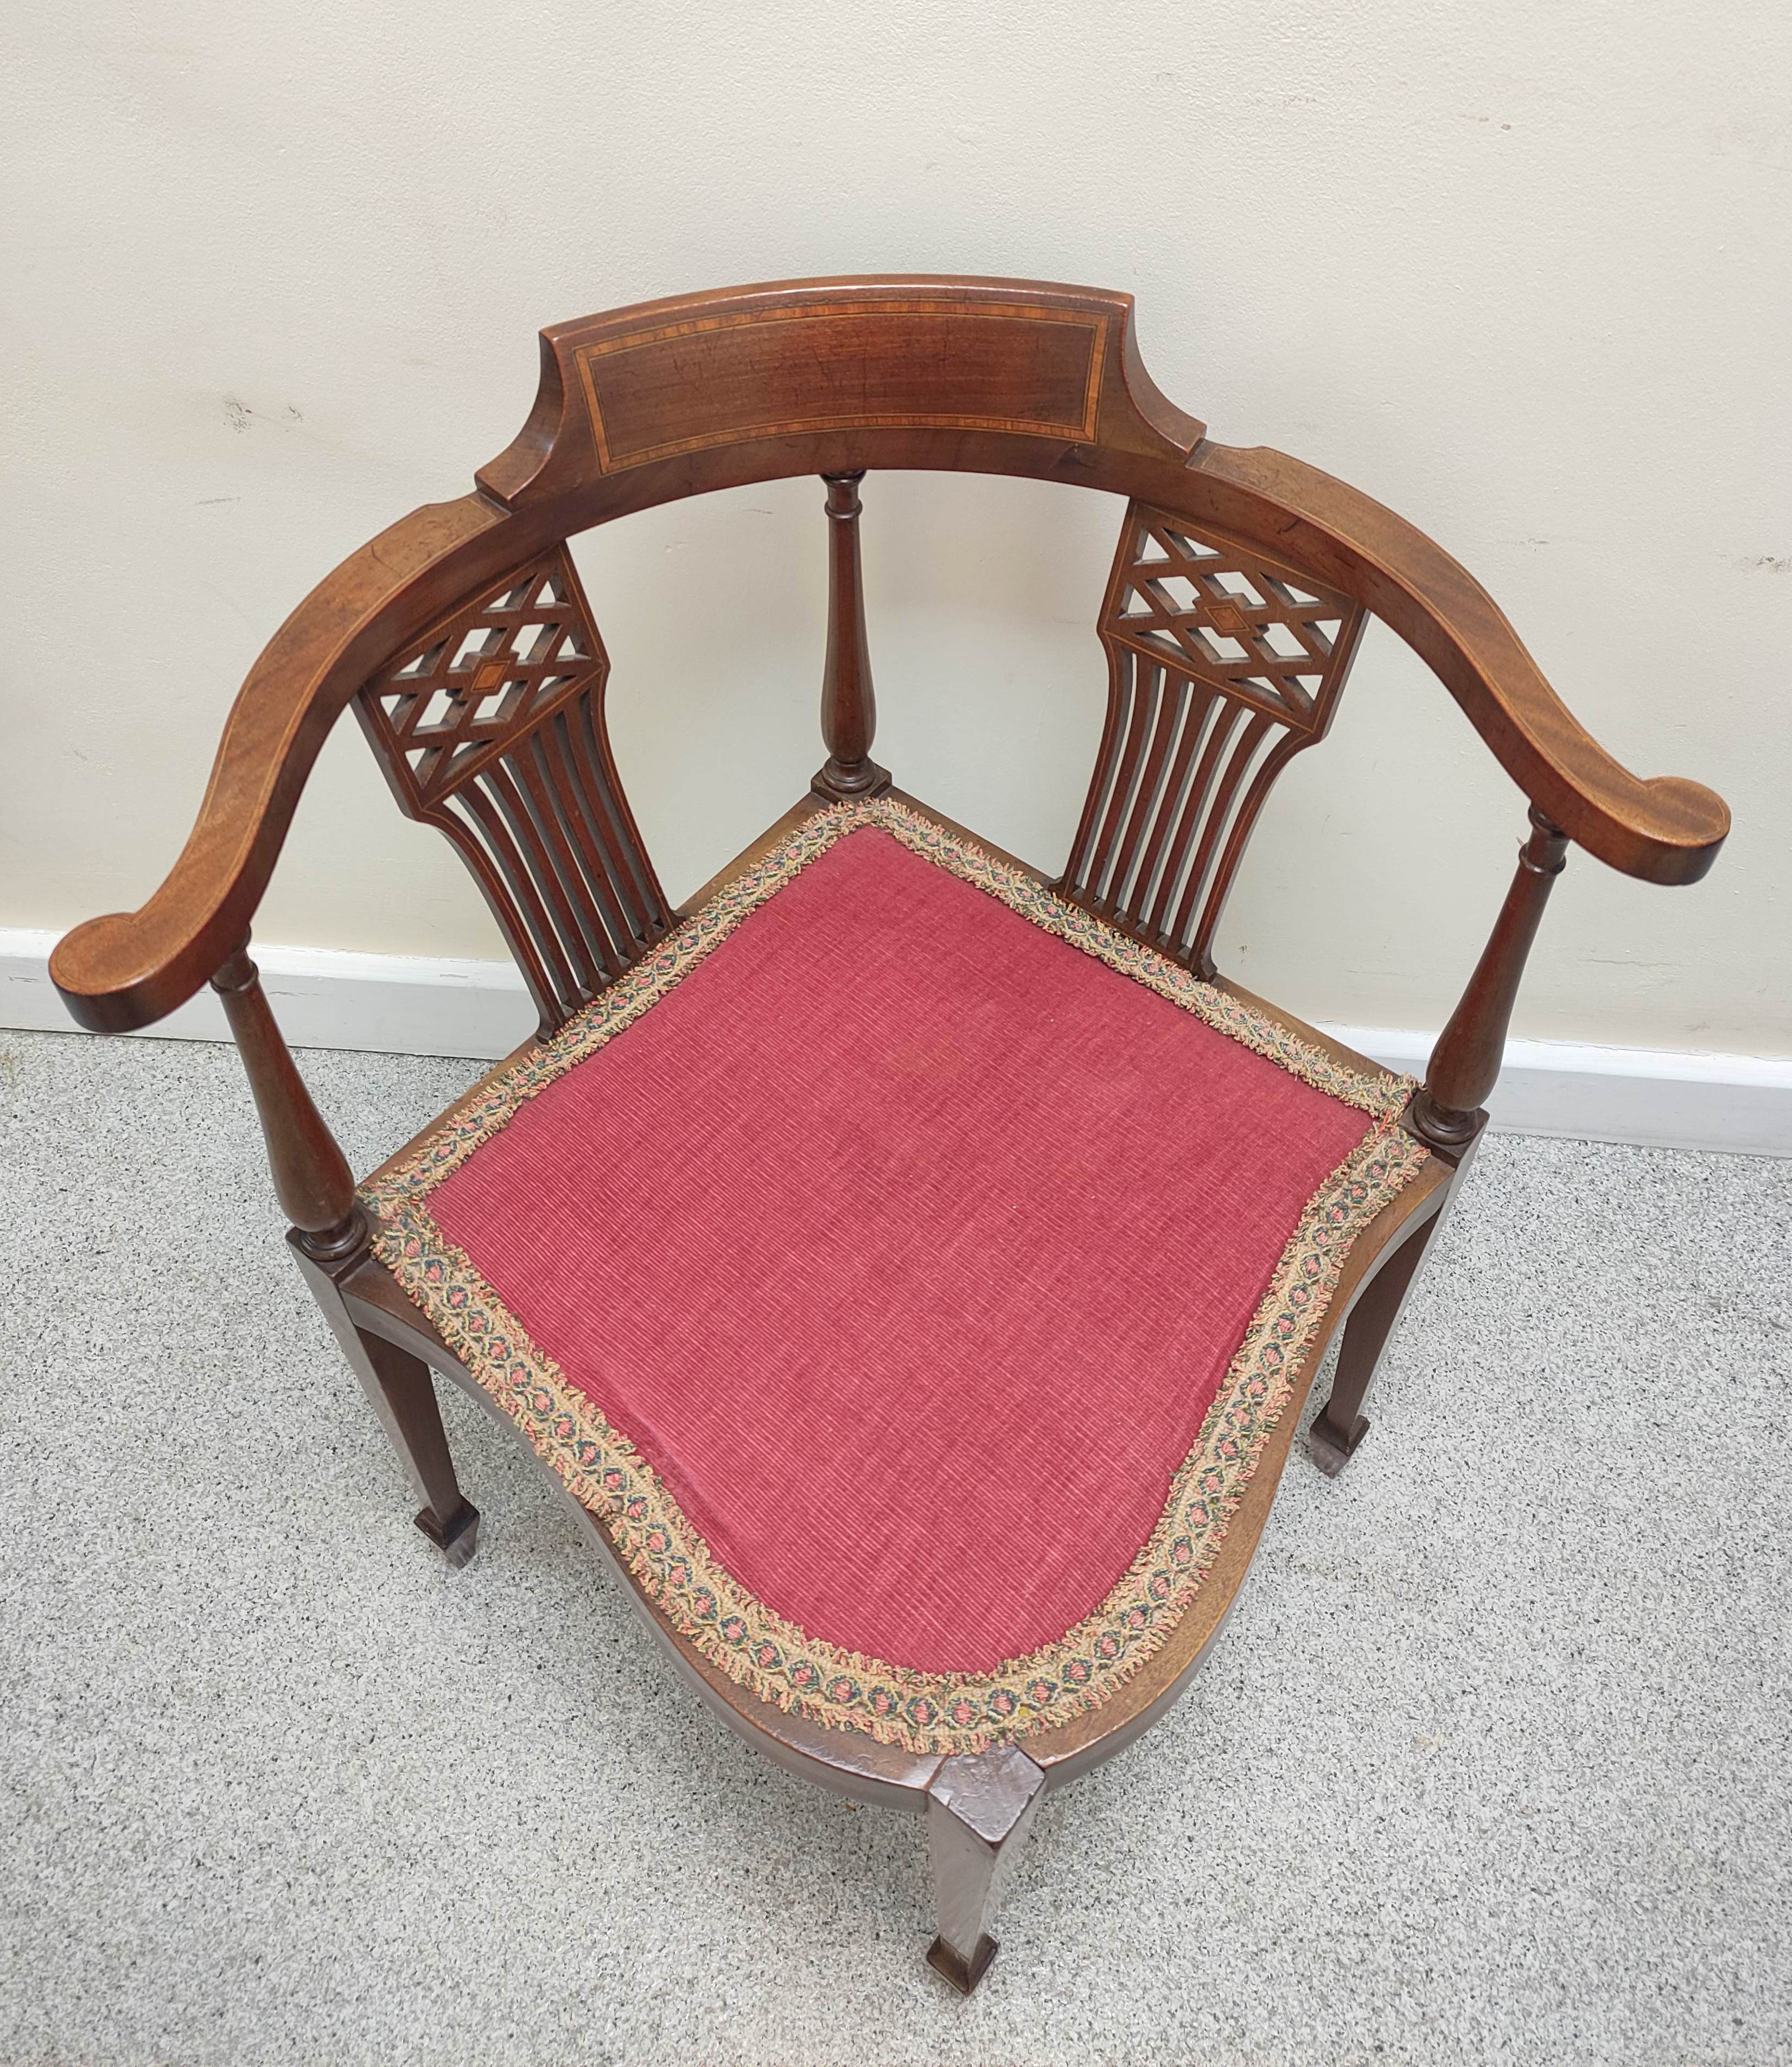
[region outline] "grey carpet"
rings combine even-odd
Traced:
[[[1048,1802],[1002,1919],[1002,1954],[977,1999],[960,2003],[921,1964],[929,1924],[920,1825],[810,1790],[756,1758],[677,1685],[531,1464],[467,1401],[449,1398],[451,1430],[486,1530],[472,1567],[450,1575],[412,1529],[398,1472],[285,1255],[234,1055],[204,1045],[0,1034],[6,1131],[3,1431],[0,2057],[7,2061],[1782,2061],[1792,2057],[1792,1857],[1786,1383],[1792,1358],[1786,1239],[1792,1165],[1542,1142],[1492,1141],[1390,1356],[1369,1444],[1335,1484],[1294,1456],[1254,1574],[1219,1651],[1189,1699],[1137,1749]],[[474,1074],[473,1065],[331,1054],[305,1066],[359,1168],[386,1153]]]

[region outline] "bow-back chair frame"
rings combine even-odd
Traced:
[[[737,1686],[656,1610],[586,1507],[572,1506],[677,1667],[713,1709],[780,1765],[847,1795],[926,1815],[941,1919],[933,1963],[967,1992],[988,1963],[995,1887],[1041,1797],[1132,1742],[1177,1696],[1209,1647],[1251,1561],[1313,1376],[1343,1329],[1331,1396],[1309,1433],[1315,1460],[1336,1472],[1364,1436],[1363,1398],[1421,1258],[1481,1135],[1526,955],[1571,844],[1642,880],[1686,884],[1707,871],[1729,828],[1722,801],[1695,782],[1628,774],[1575,721],[1488,594],[1438,545],[1371,499],[1278,452],[1221,445],[1157,391],[1139,358],[1129,296],[1035,282],[906,275],[798,281],[656,301],[545,331],[538,396],[522,431],[461,498],[418,509],[348,558],[298,607],[254,664],[230,713],[197,825],[165,883],[139,912],[91,920],[60,944],[53,975],[75,1019],[96,1032],[143,1028],[209,983],[219,992],[248,1072],[294,1253],[417,1488],[419,1527],[457,1564],[472,1554],[479,1517],[457,1482],[431,1372],[492,1403],[372,1251],[352,1176],[283,1045],[248,954],[250,928],[309,771],[331,725],[353,702],[404,811],[442,827],[468,860],[525,970],[547,1037],[677,924],[628,811],[603,729],[602,643],[563,544],[591,527],[708,490],[809,473],[823,477],[831,576],[820,726],[827,756],[807,796],[681,912],[690,912],[803,818],[833,802],[883,794],[858,546],[862,477],[882,469],[969,471],[1046,480],[1126,497],[1120,546],[1099,623],[1111,665],[1107,718],[1083,814],[1054,891],[1243,998],[1212,964],[1213,928],[1267,787],[1290,755],[1323,737],[1367,616],[1380,617],[1431,666],[1530,806],[1516,875],[1403,1125],[1432,1152],[1425,1171],[1363,1232],[1202,1590],[1166,1643],[1107,1704],[989,1752],[942,1758],[804,1720]],[[1355,1067],[1374,1066],[1259,1000],[1248,1001]]]

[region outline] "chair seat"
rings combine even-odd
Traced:
[[[977,1750],[1104,1699],[1159,1645],[1193,1596],[1357,1235],[1426,1159],[1397,1123],[1412,1084],[1355,1070],[899,802],[885,799],[819,810],[550,1041],[494,1078],[365,1192],[380,1255],[441,1334],[603,1525],[661,1614],[739,1682],[782,1707],[928,1752]]]

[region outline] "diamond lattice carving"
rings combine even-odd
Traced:
[[[409,816],[437,826],[458,849],[504,930],[548,1029],[559,1025],[662,938],[673,917],[625,800],[608,745],[602,703],[609,665],[592,616],[563,545],[475,596],[396,656],[366,684],[356,699],[357,713],[402,807]]]
[[[1365,619],[1362,607],[1294,567],[1191,531],[1184,520],[1134,502],[1127,512],[1099,624],[1110,660],[1109,712],[1096,766],[1060,892],[1196,968],[1210,973],[1209,944],[1262,804],[1288,758],[1324,736]]]
[[[585,689],[602,686],[608,661],[563,547],[543,561],[496,586],[402,655],[363,690],[362,703],[408,806],[421,814],[448,795],[557,705]]]
[[[1197,537],[1156,513],[1140,512],[1129,528],[1129,542],[1117,572],[1103,629],[1134,649],[1303,732],[1321,729],[1320,711],[1346,629],[1360,614],[1351,600],[1310,580],[1298,582],[1246,552]]]

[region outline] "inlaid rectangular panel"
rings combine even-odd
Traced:
[[[1088,444],[1095,439],[1108,318],[1088,311],[1027,304],[973,307],[953,301],[788,305],[684,321],[584,346],[575,355],[591,413],[599,465],[607,473],[744,439],[839,429],[922,428],[1009,432]]]

